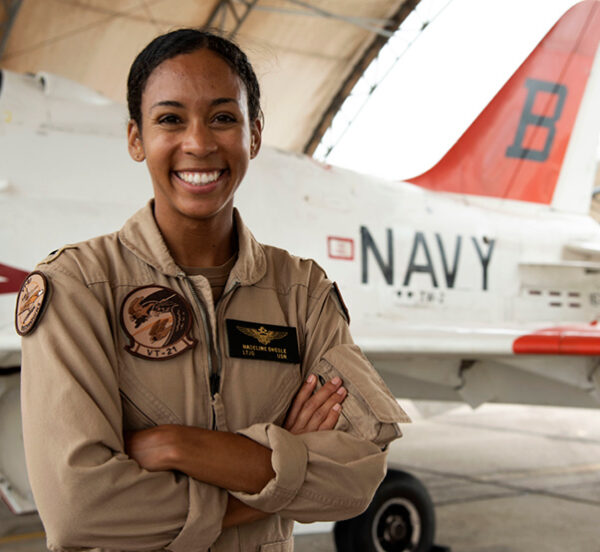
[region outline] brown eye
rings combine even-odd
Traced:
[[[181,122],[181,118],[176,115],[172,114],[168,114],[162,116],[158,118],[158,123],[161,124],[170,125],[177,124]]]
[[[213,119],[214,122],[222,124],[226,124],[235,123],[237,119],[232,115],[230,114],[225,113],[221,113],[216,115]]]

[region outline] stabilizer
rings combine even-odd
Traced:
[[[583,212],[588,211],[595,163],[595,153],[600,127],[600,109],[595,92],[600,75],[594,64],[600,38],[600,1],[587,0],[574,6],[560,19],[479,116],[436,166],[428,171],[407,181],[432,190],[501,198],[546,204],[560,210]],[[584,146],[588,170],[582,170],[580,148]],[[562,188],[570,187],[567,193],[558,193],[559,178]],[[577,134],[577,144],[571,144],[571,136]],[[576,158],[578,163],[568,162],[570,157]],[[579,193],[573,194],[575,187]]]

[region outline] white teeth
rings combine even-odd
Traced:
[[[198,172],[194,171],[176,172],[177,176],[186,182],[190,184],[197,185],[206,185],[211,183],[218,179],[222,171],[217,170],[210,172]]]

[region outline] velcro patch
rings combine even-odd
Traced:
[[[120,314],[121,324],[125,332],[130,339],[130,344],[124,347],[128,352],[137,357],[155,360],[166,360],[174,357],[195,346],[197,340],[191,335],[192,321],[191,307],[185,298],[172,289],[157,285],[149,285],[134,289],[125,298],[122,304]]]
[[[15,315],[15,325],[17,333],[22,336],[27,335],[33,331],[43,312],[47,297],[49,293],[49,283],[45,275],[38,270],[29,274],[23,283],[19,292],[17,299]]]
[[[296,328],[243,321],[231,319],[226,319],[230,357],[292,363],[300,363],[297,340]]]

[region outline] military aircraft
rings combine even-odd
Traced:
[[[587,0],[573,7],[561,18],[445,156],[432,169],[406,182],[385,181],[319,163],[310,158],[264,147],[238,193],[237,204],[258,239],[316,259],[339,284],[350,311],[353,336],[397,396],[417,399],[462,400],[474,407],[486,401],[589,407],[600,406],[600,226],[588,215],[596,165],[595,155],[600,127],[600,58],[596,55],[600,38],[600,1]],[[66,243],[114,230],[152,194],[145,170],[129,159],[124,138],[125,108],[80,85],[50,74],[23,75],[3,71],[0,92],[0,209],[2,213],[0,291],[0,490],[16,513],[35,509],[25,471],[20,431],[19,394],[20,341],[13,328],[15,295],[28,271],[50,251]],[[345,550],[430,550],[433,537],[433,509],[423,487],[407,474],[391,470],[369,509],[359,518],[338,524],[338,545]]]

